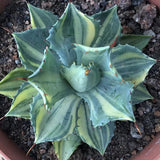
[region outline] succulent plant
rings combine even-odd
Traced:
[[[51,141],[60,160],[67,160],[77,147],[82,141],[96,149],[103,155],[108,144],[113,136],[115,127],[114,122],[117,120],[127,120],[135,122],[135,119],[132,108],[135,104],[139,103],[152,97],[147,90],[143,82],[149,70],[156,62],[155,60],[142,53],[142,50],[147,44],[151,36],[135,35],[125,35],[121,33],[121,26],[117,14],[117,5],[106,11],[95,14],[91,16],[88,16],[79,11],[72,3],[69,3],[64,13],[59,19],[53,13],[40,9],[28,4],[31,18],[31,29],[18,33],[13,33],[17,46],[20,59],[23,67],[17,68],[9,73],[0,83],[0,93],[13,99],[12,105],[5,117],[10,116],[15,116],[23,118],[30,119],[32,125],[35,133],[35,144]]]

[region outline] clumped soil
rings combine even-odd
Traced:
[[[103,157],[94,149],[83,143],[79,146],[70,159],[73,160],[128,160],[131,156],[135,155],[143,149],[155,136],[160,130],[160,62],[157,62],[157,64],[153,66],[146,78],[145,83],[149,91],[154,98],[153,100],[148,100],[135,106],[135,115],[139,129],[140,129],[142,134],[140,136],[132,122],[123,122],[117,121],[116,124],[117,128],[111,142],[107,148]],[[160,59],[160,13],[157,7],[144,0],[114,0],[110,1],[100,0],[83,0],[79,2],[75,0],[73,2],[79,10],[90,15],[105,10],[118,3],[118,14],[121,21],[123,33],[134,34],[147,34],[152,35],[152,38],[148,45],[144,50],[144,53],[155,59]],[[9,117],[0,121],[0,128],[7,133],[9,137],[15,141],[26,153],[30,147],[31,147],[34,141],[34,133],[29,121],[19,118]],[[30,28],[30,22],[29,13],[25,1],[19,0],[20,1],[15,1],[9,6],[8,6],[4,12],[0,14],[0,26],[7,28],[11,32],[20,32]],[[21,65],[18,56],[15,42],[10,33],[0,28],[0,80],[8,73],[16,67]],[[36,160],[57,160],[56,156],[53,149],[52,144],[49,142],[36,145],[29,154]],[[53,3],[52,0],[28,0],[28,2],[38,7],[53,11],[53,13],[59,16],[62,14],[67,4],[67,0],[55,0]],[[4,116],[11,104],[11,100],[4,96],[0,95],[0,117]]]

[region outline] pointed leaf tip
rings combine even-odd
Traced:
[[[31,147],[26,154],[26,157],[29,155],[30,151],[34,148],[36,144],[34,143]]]
[[[53,144],[55,152],[59,160],[68,160],[69,158],[79,145],[80,145],[81,141],[80,137],[79,137],[76,135],[72,134],[67,137],[67,138],[60,141],[54,141]]]
[[[79,136],[80,136],[82,140],[90,146],[96,149],[97,150],[103,155],[106,149],[106,148],[110,142],[112,137],[113,137],[114,133],[114,131],[115,127],[114,122],[108,123],[108,124],[104,126],[94,127],[92,124],[91,120],[87,120],[90,118],[90,114],[88,105],[84,104],[85,105],[81,104],[80,109],[79,107],[78,114],[79,118],[77,122],[78,126],[77,128]]]
[[[43,9],[38,8],[28,3],[27,4],[27,5],[29,9],[31,20],[31,27],[34,28],[46,28],[50,27],[56,23],[57,22],[57,18],[59,18],[51,12]]]

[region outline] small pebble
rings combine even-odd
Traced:
[[[160,111],[155,111],[154,114],[155,116],[160,117]]]
[[[132,155],[136,155],[137,153],[137,151],[135,150],[131,152]]]
[[[141,25],[141,29],[145,29],[146,30],[150,28],[153,22],[154,18],[155,18],[157,13],[156,6],[152,4],[148,4],[144,6],[140,6],[139,10],[137,12],[133,17],[134,20]]]
[[[39,150],[40,154],[42,154],[46,153],[46,150],[42,148],[42,149]]]
[[[155,136],[153,135],[151,135],[151,136],[153,140]]]
[[[136,6],[141,4],[141,3],[145,1],[143,0],[132,0],[132,5]]]
[[[137,138],[138,139],[142,138],[142,135],[144,132],[144,127],[142,123],[137,123],[137,125],[141,133],[141,134],[139,133],[137,129],[134,125],[135,124],[131,123],[130,128],[130,133],[133,138]]]
[[[28,19],[26,22],[25,20],[25,24],[28,25],[29,23]]]
[[[150,101],[146,101],[146,105],[145,112],[149,113],[151,110],[153,106],[153,105]]]
[[[156,132],[160,132],[160,124],[156,124],[155,126],[155,130]]]
[[[131,5],[131,0],[120,0],[119,5],[119,6],[122,10],[125,9],[129,8]]]
[[[8,22],[8,27],[12,27],[14,25],[10,22]]]
[[[16,64],[20,64],[20,62],[17,58],[15,61]]]
[[[155,43],[156,41],[156,39],[154,39],[151,41]]]
[[[157,35],[157,39],[160,39],[160,33],[158,34]]]
[[[154,37],[157,35],[152,31],[154,30],[147,30],[142,34],[147,35],[148,35]]]
[[[138,151],[142,151],[143,149],[143,147],[138,147],[137,149]]]
[[[160,90],[160,81],[154,78],[151,78],[147,80],[146,83],[148,85],[156,89],[156,90]]]
[[[137,143],[135,141],[131,141],[131,143],[130,141],[128,145],[129,147],[129,148],[131,151],[137,148]]]
[[[142,116],[143,116],[145,111],[144,107],[139,107],[137,110],[139,115]]]
[[[25,11],[25,14],[29,14],[29,11]]]
[[[150,136],[145,136],[144,139],[146,141],[150,141],[151,140]]]

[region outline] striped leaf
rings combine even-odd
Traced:
[[[37,70],[28,78],[29,82],[40,92],[42,97],[43,97],[44,101],[45,104],[47,109],[50,109],[53,105],[55,103],[59,100],[71,93],[73,92],[73,90],[65,80],[61,77],[60,70],[60,65],[57,57],[56,54],[47,48],[45,51],[45,53],[41,64]]]
[[[69,3],[64,13],[58,22],[53,27],[50,31],[50,34],[47,40],[51,43],[50,44],[51,49],[55,50],[58,55],[59,55],[60,59],[64,65],[69,66],[75,61],[76,57],[76,55],[73,49],[73,47],[72,43],[76,43],[81,44],[87,46],[101,47],[109,45],[113,43],[116,38],[116,37],[120,35],[120,31],[121,29],[117,14],[116,13],[117,11],[117,7],[114,7],[107,12],[103,12],[99,14],[94,15],[94,17],[90,17],[85,15],[76,9],[75,6],[71,3]],[[112,28],[112,30],[109,29]]]
[[[25,67],[26,68],[32,71],[34,71],[37,69],[41,62],[43,57],[43,53],[45,48],[47,44],[46,39],[47,36],[48,38],[48,29],[32,29],[24,32],[17,33],[13,33],[13,35],[15,39],[17,45],[19,56],[21,60],[21,62]]]
[[[156,60],[153,59],[144,54],[138,49],[132,46],[126,45],[118,45],[118,46],[113,48],[112,50],[111,57],[111,62],[123,79],[127,81],[131,81],[131,83],[135,84],[135,86],[144,81],[145,78],[148,73],[149,69],[156,63]]]
[[[134,88],[134,90],[132,94],[132,104],[134,104],[132,105],[137,104],[144,101],[149,99],[153,99],[153,98],[148,91],[143,83],[140,84]]]
[[[96,21],[97,19],[101,25],[99,26],[98,33],[97,37],[95,38],[93,43],[92,46],[95,47],[99,47],[108,46],[114,43],[115,40],[120,36],[121,32],[121,26],[117,13],[117,6],[115,6],[106,11],[97,13],[98,14],[93,15],[93,17]]]
[[[59,160],[68,160],[69,158],[76,149],[80,144],[81,143],[81,139],[77,136],[72,134],[73,135],[68,136],[66,139],[59,141],[57,141],[53,142],[54,149],[57,156]]]
[[[120,78],[120,77],[115,76],[113,73],[107,72],[105,76],[106,77],[101,78],[101,82],[98,85],[98,86],[91,90],[87,92],[82,93],[78,93],[78,95],[82,97],[88,104],[91,115],[91,120],[93,124],[94,127],[101,126],[105,125],[106,124],[111,121],[120,120],[126,120],[135,121],[134,115],[132,110],[131,99],[131,94],[133,85],[123,81],[123,83]]]
[[[8,97],[13,99],[14,97],[15,95],[16,97],[17,90],[20,88],[21,84],[25,81],[23,80],[18,79],[21,78],[25,78],[32,74],[32,72],[27,70],[22,67],[21,68],[17,68],[9,73],[2,81],[1,79],[0,86],[0,94],[2,94],[6,96],[8,96]]]
[[[44,104],[40,94],[35,97],[32,105],[31,106],[31,121],[35,131],[35,144],[47,141],[58,141],[62,139],[63,138],[65,138],[71,134],[72,134],[75,128],[76,124],[76,113],[80,103],[81,99],[75,95],[69,95],[56,103],[49,112],[47,112],[44,106]]]
[[[43,28],[50,27],[55,24],[57,20],[57,16],[52,13],[53,12],[48,11],[35,7],[32,5],[28,3],[27,5],[29,9],[31,20],[31,27],[34,28]]]
[[[110,142],[112,137],[113,137],[114,133],[114,131],[115,127],[114,122],[108,123],[107,125],[100,127],[98,127],[94,128],[94,127],[89,119],[90,119],[90,117],[89,108],[87,104],[85,105],[81,105],[78,111],[78,116],[79,118],[77,122],[78,126],[78,133],[82,140],[90,146],[96,149],[103,155],[106,149],[106,148]]]
[[[94,62],[97,66],[98,67],[102,69],[100,70],[110,70],[110,56],[109,51],[110,53],[110,47],[108,46],[104,47],[92,48],[94,47],[89,47],[82,45],[78,44],[74,44],[75,48],[75,52],[77,56],[77,62],[76,60],[77,65],[84,64],[82,65],[87,65],[92,62]]]
[[[126,34],[122,34],[121,38],[120,39],[120,44],[124,45],[127,44],[134,46],[139,49],[141,50],[146,47],[146,46],[152,37],[153,36],[144,35],[140,35]]]
[[[63,66],[62,73],[63,76],[75,91],[80,92],[84,92],[89,90],[93,88],[99,83],[101,75],[101,73],[97,67],[93,64],[90,64],[87,68],[81,65],[72,64],[70,67],[67,67]]]
[[[57,23],[53,27],[50,31],[50,36],[49,34],[48,40],[50,43],[50,45],[51,49],[55,50],[58,55],[59,55],[60,59],[64,65],[69,66],[75,61],[76,56],[73,50],[72,51],[73,46],[72,43],[76,43],[88,45],[88,46],[91,45],[92,42],[95,36],[95,32],[96,28],[95,27],[93,18],[91,18],[78,11],[72,3],[68,3],[68,5],[64,13]]]
[[[21,87],[18,91],[16,96],[15,97],[13,101],[10,109],[6,115],[4,116],[12,116],[19,117],[27,119],[30,119],[30,105],[33,101],[33,97],[37,95],[37,90],[28,83],[26,82],[24,83],[23,83]]]

